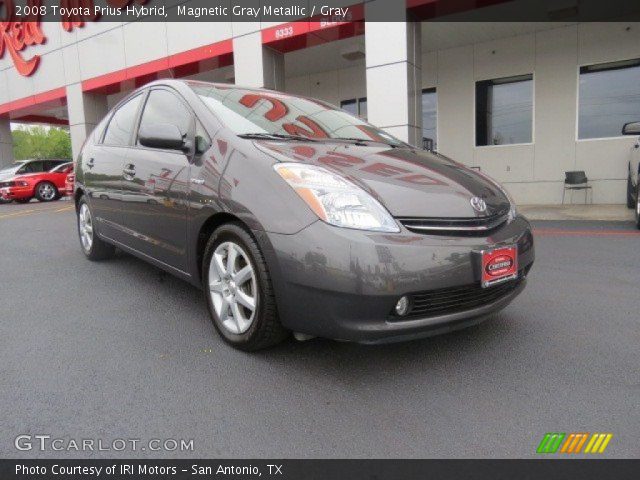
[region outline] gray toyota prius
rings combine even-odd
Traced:
[[[298,340],[316,336],[367,343],[397,341],[437,334],[472,325],[508,305],[523,289],[535,256],[530,225],[503,187],[485,175],[441,155],[414,148],[370,124],[320,100],[273,91],[191,81],[159,80],[135,91],[118,103],[89,136],[76,161],[75,200],[81,249],[90,260],[108,259],[117,247],[202,288],[214,326],[225,341],[242,350],[254,350],[271,346],[293,333]]]

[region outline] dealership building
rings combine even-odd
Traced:
[[[0,165],[12,162],[11,125],[22,122],[69,126],[75,156],[89,132],[116,102],[133,89],[157,78],[186,78],[268,88],[315,97],[343,107],[408,142],[433,149],[501,180],[520,204],[561,204],[566,171],[585,170],[592,187],[592,203],[624,204],[629,155],[637,139],[619,135],[624,122],[640,120],[640,23],[520,22],[453,22],[446,15],[425,22],[423,5],[446,4],[446,0],[397,2],[408,22],[338,21],[334,18],[319,18],[292,23],[254,22],[123,22],[89,21],[82,23],[42,22],[38,25],[20,25],[22,41],[11,28],[5,28],[0,49]],[[579,204],[585,200],[581,190],[571,200]],[[502,4],[484,8],[509,8]]]

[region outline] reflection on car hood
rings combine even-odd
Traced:
[[[405,148],[391,148],[374,144],[363,146],[339,142],[288,142],[256,141],[257,147],[283,161],[294,161],[322,166],[337,172],[363,187],[384,204],[391,214],[398,217],[447,218],[474,218],[508,213],[509,201],[499,187],[479,173],[444,157],[430,152]],[[477,212],[470,203],[473,197],[481,197],[488,207],[485,212]]]

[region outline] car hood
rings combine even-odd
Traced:
[[[15,172],[10,172],[8,173],[0,173],[0,182],[8,181],[9,180],[13,180],[16,175],[15,176]]]
[[[322,166],[341,174],[371,193],[396,217],[443,218],[475,218],[506,214],[511,206],[509,200],[499,186],[485,176],[445,157],[431,152],[406,148],[391,148],[377,144],[363,146],[350,143],[318,142],[282,142],[258,141],[254,144],[261,150],[281,161],[292,161]],[[488,207],[483,211],[477,211],[470,200],[474,197],[481,197]]]

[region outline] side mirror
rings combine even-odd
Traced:
[[[640,121],[636,121],[638,122],[631,122],[624,124],[622,131],[623,136],[624,135],[640,135]]]
[[[138,136],[140,144],[146,147],[153,148],[176,150],[184,151],[185,143],[183,136],[178,127],[172,124],[163,123],[161,124],[152,124],[140,128]]]

